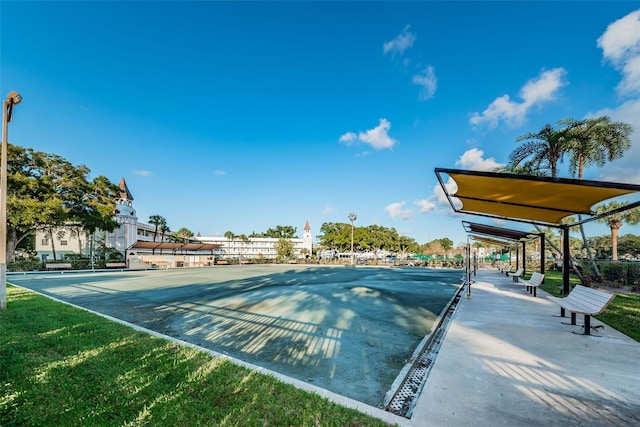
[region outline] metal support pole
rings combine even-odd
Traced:
[[[540,236],[541,241],[540,244],[540,256],[541,262],[540,273],[544,275],[545,273],[545,261],[546,257],[545,252],[545,233],[541,233]],[[543,277],[542,283],[544,283],[544,279]]]
[[[8,143],[7,141],[8,135],[8,111],[10,107],[11,100],[4,100],[2,107],[2,134],[0,172],[0,310],[5,310],[7,302],[6,299],[6,260],[7,256],[6,252],[7,244],[7,165]]]
[[[353,213],[349,213],[348,217],[351,222],[351,265],[354,265],[354,222],[357,218],[356,214],[352,212]]]
[[[563,287],[562,294],[567,296],[570,292],[570,264],[569,259],[570,255],[569,234],[569,227],[562,227],[563,237]]]
[[[467,242],[466,249],[466,269],[467,291],[467,299],[471,299],[471,264],[470,266],[471,260],[471,245]]]

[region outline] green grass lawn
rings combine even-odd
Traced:
[[[635,340],[640,342],[640,295],[634,294],[618,294],[603,313],[594,317],[621,332]],[[539,287],[555,296],[560,296],[562,288],[562,273],[557,271],[547,271],[545,274],[545,283]],[[574,275],[570,275],[570,281],[571,285],[579,284],[580,280]]]
[[[309,426],[387,426],[385,422],[331,402],[315,394],[303,391],[267,375],[259,374],[225,360],[141,332],[82,310],[56,302],[27,290],[7,286],[8,309],[0,312],[0,426]]]

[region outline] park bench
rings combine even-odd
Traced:
[[[544,279],[544,275],[538,272],[534,272],[528,280],[524,280],[520,282],[516,282],[515,284],[521,286],[526,286],[526,290],[535,297],[537,296],[536,288],[541,285]]]
[[[508,272],[507,275],[508,277],[512,277],[513,281],[518,282],[518,280],[524,273],[524,269],[522,268],[518,268],[515,272],[511,273],[512,272]]]
[[[127,268],[127,266],[126,262],[107,262],[105,265],[106,268]]]
[[[499,272],[507,274],[511,269],[511,265],[504,265],[500,267],[499,268]]]
[[[565,317],[565,309],[571,313],[571,325],[576,325],[576,314],[584,314],[584,335],[590,335],[590,317],[602,313],[613,299],[616,295],[580,285],[576,285],[572,291],[564,298],[559,298],[551,296],[547,296],[548,299],[560,305],[561,309],[560,317]]]
[[[229,261],[227,260],[216,260],[215,264],[218,265],[229,265]]]
[[[45,266],[47,270],[58,270],[71,269],[73,264],[69,263],[47,263]]]

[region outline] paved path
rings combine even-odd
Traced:
[[[572,334],[580,327],[562,324],[557,305],[546,299],[547,293],[538,289],[538,298],[531,297],[522,286],[514,286],[512,280],[494,270],[479,270],[476,284],[472,286],[471,299],[462,299],[417,405],[409,425],[416,426],[621,426],[640,425],[640,344],[608,326],[595,332],[601,337]],[[603,324],[593,319],[592,326]],[[578,316],[578,323],[582,323],[582,316]]]

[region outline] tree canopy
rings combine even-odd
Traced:
[[[274,228],[269,228],[266,232],[260,233],[256,233],[254,232],[249,235],[249,237],[266,238],[276,238],[278,239],[283,238],[288,239],[292,238],[296,238],[297,228],[292,226],[283,226],[279,225]]]
[[[84,165],[75,166],[60,156],[8,144],[7,207],[7,259],[11,261],[18,243],[37,230],[49,231],[62,226],[75,226],[92,232],[98,229],[111,231],[118,226],[113,217],[119,188],[102,175],[89,180],[90,169]]]
[[[404,253],[414,253],[419,251],[419,245],[415,240],[409,237],[400,235],[395,228],[388,228],[377,225],[354,227],[354,249],[357,251],[365,251],[377,253],[382,250]],[[317,236],[319,245],[324,248],[341,252],[346,252],[351,250],[351,224],[347,223],[335,223],[329,222],[322,224],[319,235]]]

